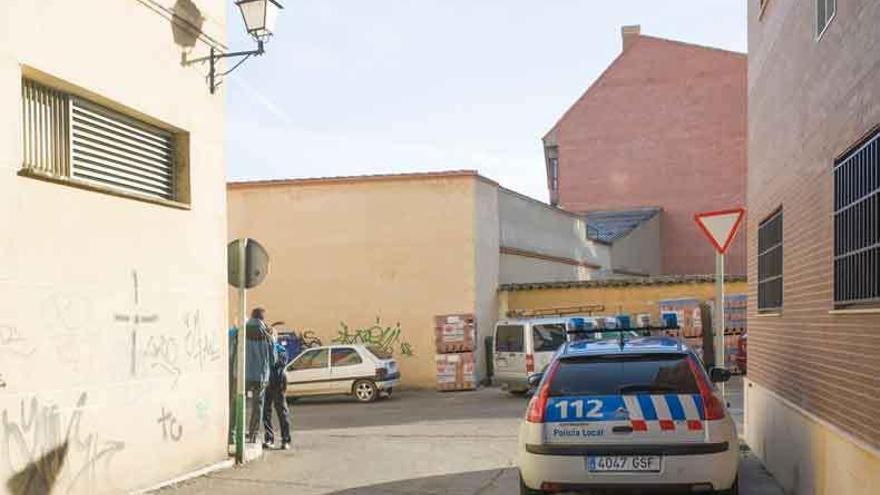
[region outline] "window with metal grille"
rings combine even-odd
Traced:
[[[815,0],[816,6],[816,35],[817,37],[821,36],[836,13],[836,0]]]
[[[782,308],[783,300],[783,213],[781,208],[758,225],[758,311],[774,311]]]
[[[834,167],[834,300],[836,305],[841,306],[864,303],[880,303],[880,131],[873,135],[839,160]]]
[[[176,167],[177,141],[175,134],[78,97],[24,79],[22,84],[24,157],[23,167],[29,172],[83,184],[89,184],[158,199],[179,200],[176,187],[177,171]]]

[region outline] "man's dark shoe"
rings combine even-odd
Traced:
[[[290,448],[290,443],[288,442],[283,442],[281,446],[281,450],[289,450]]]
[[[268,442],[264,442],[262,445],[263,449],[271,449],[273,446],[273,444]]]

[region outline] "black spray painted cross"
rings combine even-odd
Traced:
[[[137,357],[138,347],[137,343],[138,331],[142,324],[150,324],[155,323],[160,319],[156,313],[144,314],[139,298],[139,284],[137,270],[132,270],[133,284],[134,303],[129,312],[122,314],[115,314],[114,318],[116,322],[120,322],[127,323],[131,333],[131,350],[130,373],[132,377],[137,376]]]

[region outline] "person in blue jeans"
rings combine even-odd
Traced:
[[[289,411],[285,396],[287,385],[285,370],[288,359],[286,349],[277,340],[277,336],[273,327],[272,332],[276,359],[270,371],[268,384],[265,396],[263,410],[264,442],[263,447],[270,448],[274,446],[274,434],[272,422],[272,412],[274,408],[281,431],[281,450],[289,450],[291,441]]]
[[[246,397],[246,409],[249,415],[247,426],[247,441],[252,444],[257,442],[261,420],[263,416],[263,407],[266,388],[268,384],[270,372],[276,359],[274,346],[270,331],[265,321],[266,311],[262,306],[253,309],[251,317],[246,323],[245,331],[246,343],[245,365]]]

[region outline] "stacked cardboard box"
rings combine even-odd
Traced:
[[[475,317],[471,314],[436,315],[435,320],[435,338],[436,352],[437,384],[438,390],[447,391],[472,390],[476,389],[475,364],[474,353],[476,346]]]

